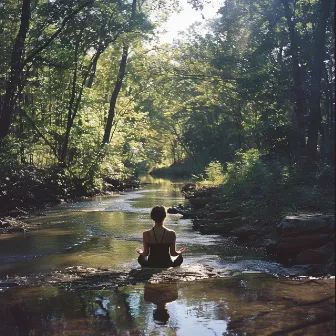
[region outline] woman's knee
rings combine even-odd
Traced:
[[[174,260],[173,265],[174,267],[179,266],[183,263],[183,258],[181,254]]]
[[[138,259],[138,263],[143,267],[147,266],[148,262],[148,261],[147,257],[141,256],[143,255],[139,255]]]

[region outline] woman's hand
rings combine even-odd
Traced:
[[[178,254],[181,254],[187,251],[187,248],[181,248],[180,250],[176,251]]]
[[[143,250],[139,248],[136,248],[137,253],[141,255],[143,254]]]

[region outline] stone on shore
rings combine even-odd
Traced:
[[[282,262],[292,264],[305,264],[310,265],[308,273],[312,275],[321,275],[325,273],[335,275],[335,245],[334,241],[335,237],[334,230],[334,216],[330,215],[312,214],[302,214],[295,216],[288,216],[277,226],[276,230],[278,234],[278,241],[268,246],[268,252],[276,256],[276,259]]]
[[[208,204],[209,201],[210,200],[204,197],[197,197],[195,198],[190,198],[189,201],[192,206],[196,209],[203,208]]]
[[[318,213],[303,213],[287,216],[278,224],[265,218],[256,219],[243,212],[244,218],[240,216],[241,208],[234,209],[231,201],[225,198],[221,192],[217,192],[218,188],[203,187],[202,189],[186,188],[184,195],[192,207],[188,211],[188,215],[183,217],[193,219],[193,229],[199,231],[203,234],[220,234],[227,236],[236,237],[238,241],[252,247],[261,248],[275,260],[286,265],[308,264],[309,275],[335,274],[335,250],[331,246],[335,239],[335,216]]]
[[[239,240],[244,241],[253,240],[251,241],[256,240],[258,233],[260,230],[259,228],[248,224],[241,227],[236,228],[231,231],[230,234],[232,236],[238,237]]]
[[[216,210],[215,213],[215,217],[216,219],[229,218],[233,218],[239,216],[239,215],[236,211],[232,210]]]
[[[2,229],[10,227],[10,225],[8,221],[1,221],[0,219],[0,229]]]
[[[210,266],[197,265],[187,265],[179,267],[166,269],[156,268],[139,268],[128,270],[120,270],[87,268],[81,266],[69,267],[62,271],[55,271],[51,273],[38,275],[21,277],[17,276],[0,281],[3,287],[10,286],[14,283],[17,285],[30,285],[57,286],[70,289],[85,290],[113,289],[117,287],[144,282],[156,283],[161,282],[179,282],[194,281],[209,278],[219,278],[233,275],[233,271],[228,269],[215,269]]]
[[[232,218],[218,219],[213,220],[209,219],[202,219],[194,220],[193,226],[198,229],[201,233],[206,234],[227,234],[234,229],[241,226],[243,224],[242,219],[241,217],[236,217]]]
[[[283,237],[289,237],[308,234],[317,233],[334,233],[334,226],[335,222],[333,217],[320,214],[301,214],[294,216],[288,216],[278,225],[276,229],[279,235]]]
[[[329,242],[330,238],[328,234],[313,234],[309,235],[304,235],[293,237],[281,237],[277,249],[279,254],[293,255],[298,253],[304,249],[316,248],[324,245]]]

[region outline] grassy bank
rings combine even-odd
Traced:
[[[206,168],[203,174],[198,175],[198,186],[207,185],[217,186],[222,199],[228,208],[238,209],[244,215],[262,221],[278,220],[286,215],[304,211],[328,213],[334,213],[335,207],[335,183],[334,166],[322,162],[313,166],[301,166],[280,157],[272,157],[261,155],[256,149],[243,153],[238,151],[233,162],[222,165],[218,162],[212,162]]]

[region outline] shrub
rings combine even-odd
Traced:
[[[259,158],[260,154],[258,150],[254,149],[251,149],[245,152],[241,151],[236,152],[233,163],[228,163],[227,174],[228,179],[232,182],[241,182],[246,179],[254,177],[255,173],[260,174],[262,169],[262,164]]]
[[[225,177],[225,183],[222,188],[225,199],[228,206],[239,207],[244,215],[261,219],[266,222],[274,219],[278,219],[288,214],[296,213],[300,211],[312,211],[333,212],[334,208],[334,181],[333,170],[330,165],[322,164],[308,170],[289,163],[284,158],[276,157],[262,156],[257,150],[253,149],[246,152],[240,152],[236,153],[234,161],[229,163]]]
[[[219,161],[211,161],[208,166],[205,168],[206,178],[207,181],[212,182],[212,184],[217,185],[222,184],[224,181],[224,174],[223,167]]]

